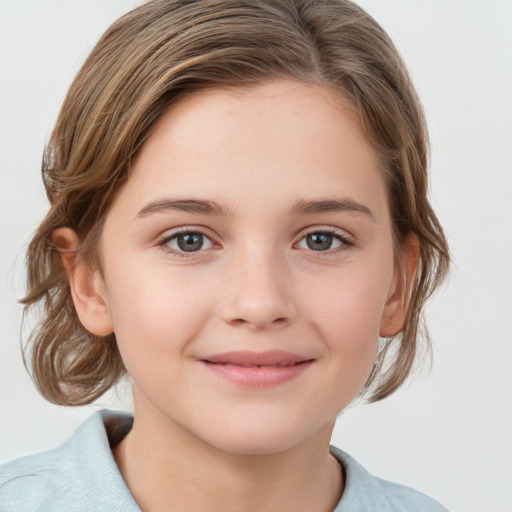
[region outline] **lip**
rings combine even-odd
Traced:
[[[295,378],[302,374],[314,361],[314,359],[288,352],[278,351],[255,352],[251,351],[234,351],[209,356],[199,359],[203,364],[218,376],[239,385],[259,388],[276,386]]]

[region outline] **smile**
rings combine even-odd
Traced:
[[[212,364],[236,366],[240,366],[246,368],[280,368],[297,365],[297,364],[301,364],[304,362],[280,364],[270,365],[248,365],[244,364],[224,363],[215,363],[217,362],[205,361]]]
[[[239,351],[215,355],[199,360],[216,375],[238,385],[248,387],[267,387],[276,386],[299,376],[313,363],[314,359],[282,351],[270,351],[261,353],[248,351]]]

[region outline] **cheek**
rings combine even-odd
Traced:
[[[331,274],[325,281],[309,287],[308,298],[307,309],[315,329],[319,333],[327,348],[340,364],[347,362],[354,366],[371,368],[378,348],[380,325],[389,289],[389,282],[393,273],[388,270],[392,264],[385,264],[377,264],[377,269],[372,265],[365,265],[360,268],[354,267]]]
[[[144,360],[157,360],[166,353],[184,352],[188,344],[202,328],[207,319],[211,306],[211,293],[195,281],[154,266],[131,272],[131,279],[123,279],[122,269],[112,270],[108,297],[116,337],[123,359]]]
[[[316,286],[312,294],[310,291],[311,309],[317,310],[319,319],[328,329],[334,329],[345,326],[345,330],[350,327],[352,329],[361,329],[366,332],[374,331],[378,333],[381,316],[387,299],[388,287],[382,282],[379,286],[378,276],[366,275],[362,277],[348,272],[337,276],[331,276],[326,286]]]

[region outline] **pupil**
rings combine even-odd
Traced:
[[[203,235],[199,233],[187,233],[185,234],[179,235],[177,239],[178,245],[180,249],[186,252],[193,252],[199,250],[203,245]]]
[[[308,235],[306,241],[309,248],[316,251],[324,251],[330,249],[332,244],[332,240],[333,236],[329,234],[325,233],[316,233]]]

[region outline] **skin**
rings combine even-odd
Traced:
[[[143,510],[242,511],[332,510],[341,496],[344,483],[341,469],[327,451],[336,415],[354,399],[368,377],[377,352],[379,335],[390,336],[401,330],[407,306],[407,291],[416,270],[418,241],[410,236],[402,249],[405,272],[397,272],[386,188],[377,160],[353,114],[331,90],[292,81],[274,81],[249,89],[205,91],[182,100],[162,117],[133,164],[133,171],[107,214],[100,249],[101,268],[89,269],[71,253],[63,253],[77,312],[86,329],[101,335],[115,332],[122,358],[133,382],[135,423],[132,431],[115,450],[115,458],[132,493]],[[284,350],[313,361],[299,376],[277,385],[259,387],[239,385],[214,373],[201,361],[210,355],[237,350]],[[225,211],[201,213],[162,207],[162,200],[214,200]],[[184,229],[205,234],[201,250],[180,254],[176,231]],[[304,201],[342,200],[343,209],[309,212],[294,207]],[[63,227],[54,233],[54,242],[63,249],[75,249],[79,242],[72,230]],[[322,252],[307,245],[310,232],[323,233],[331,247]]]

